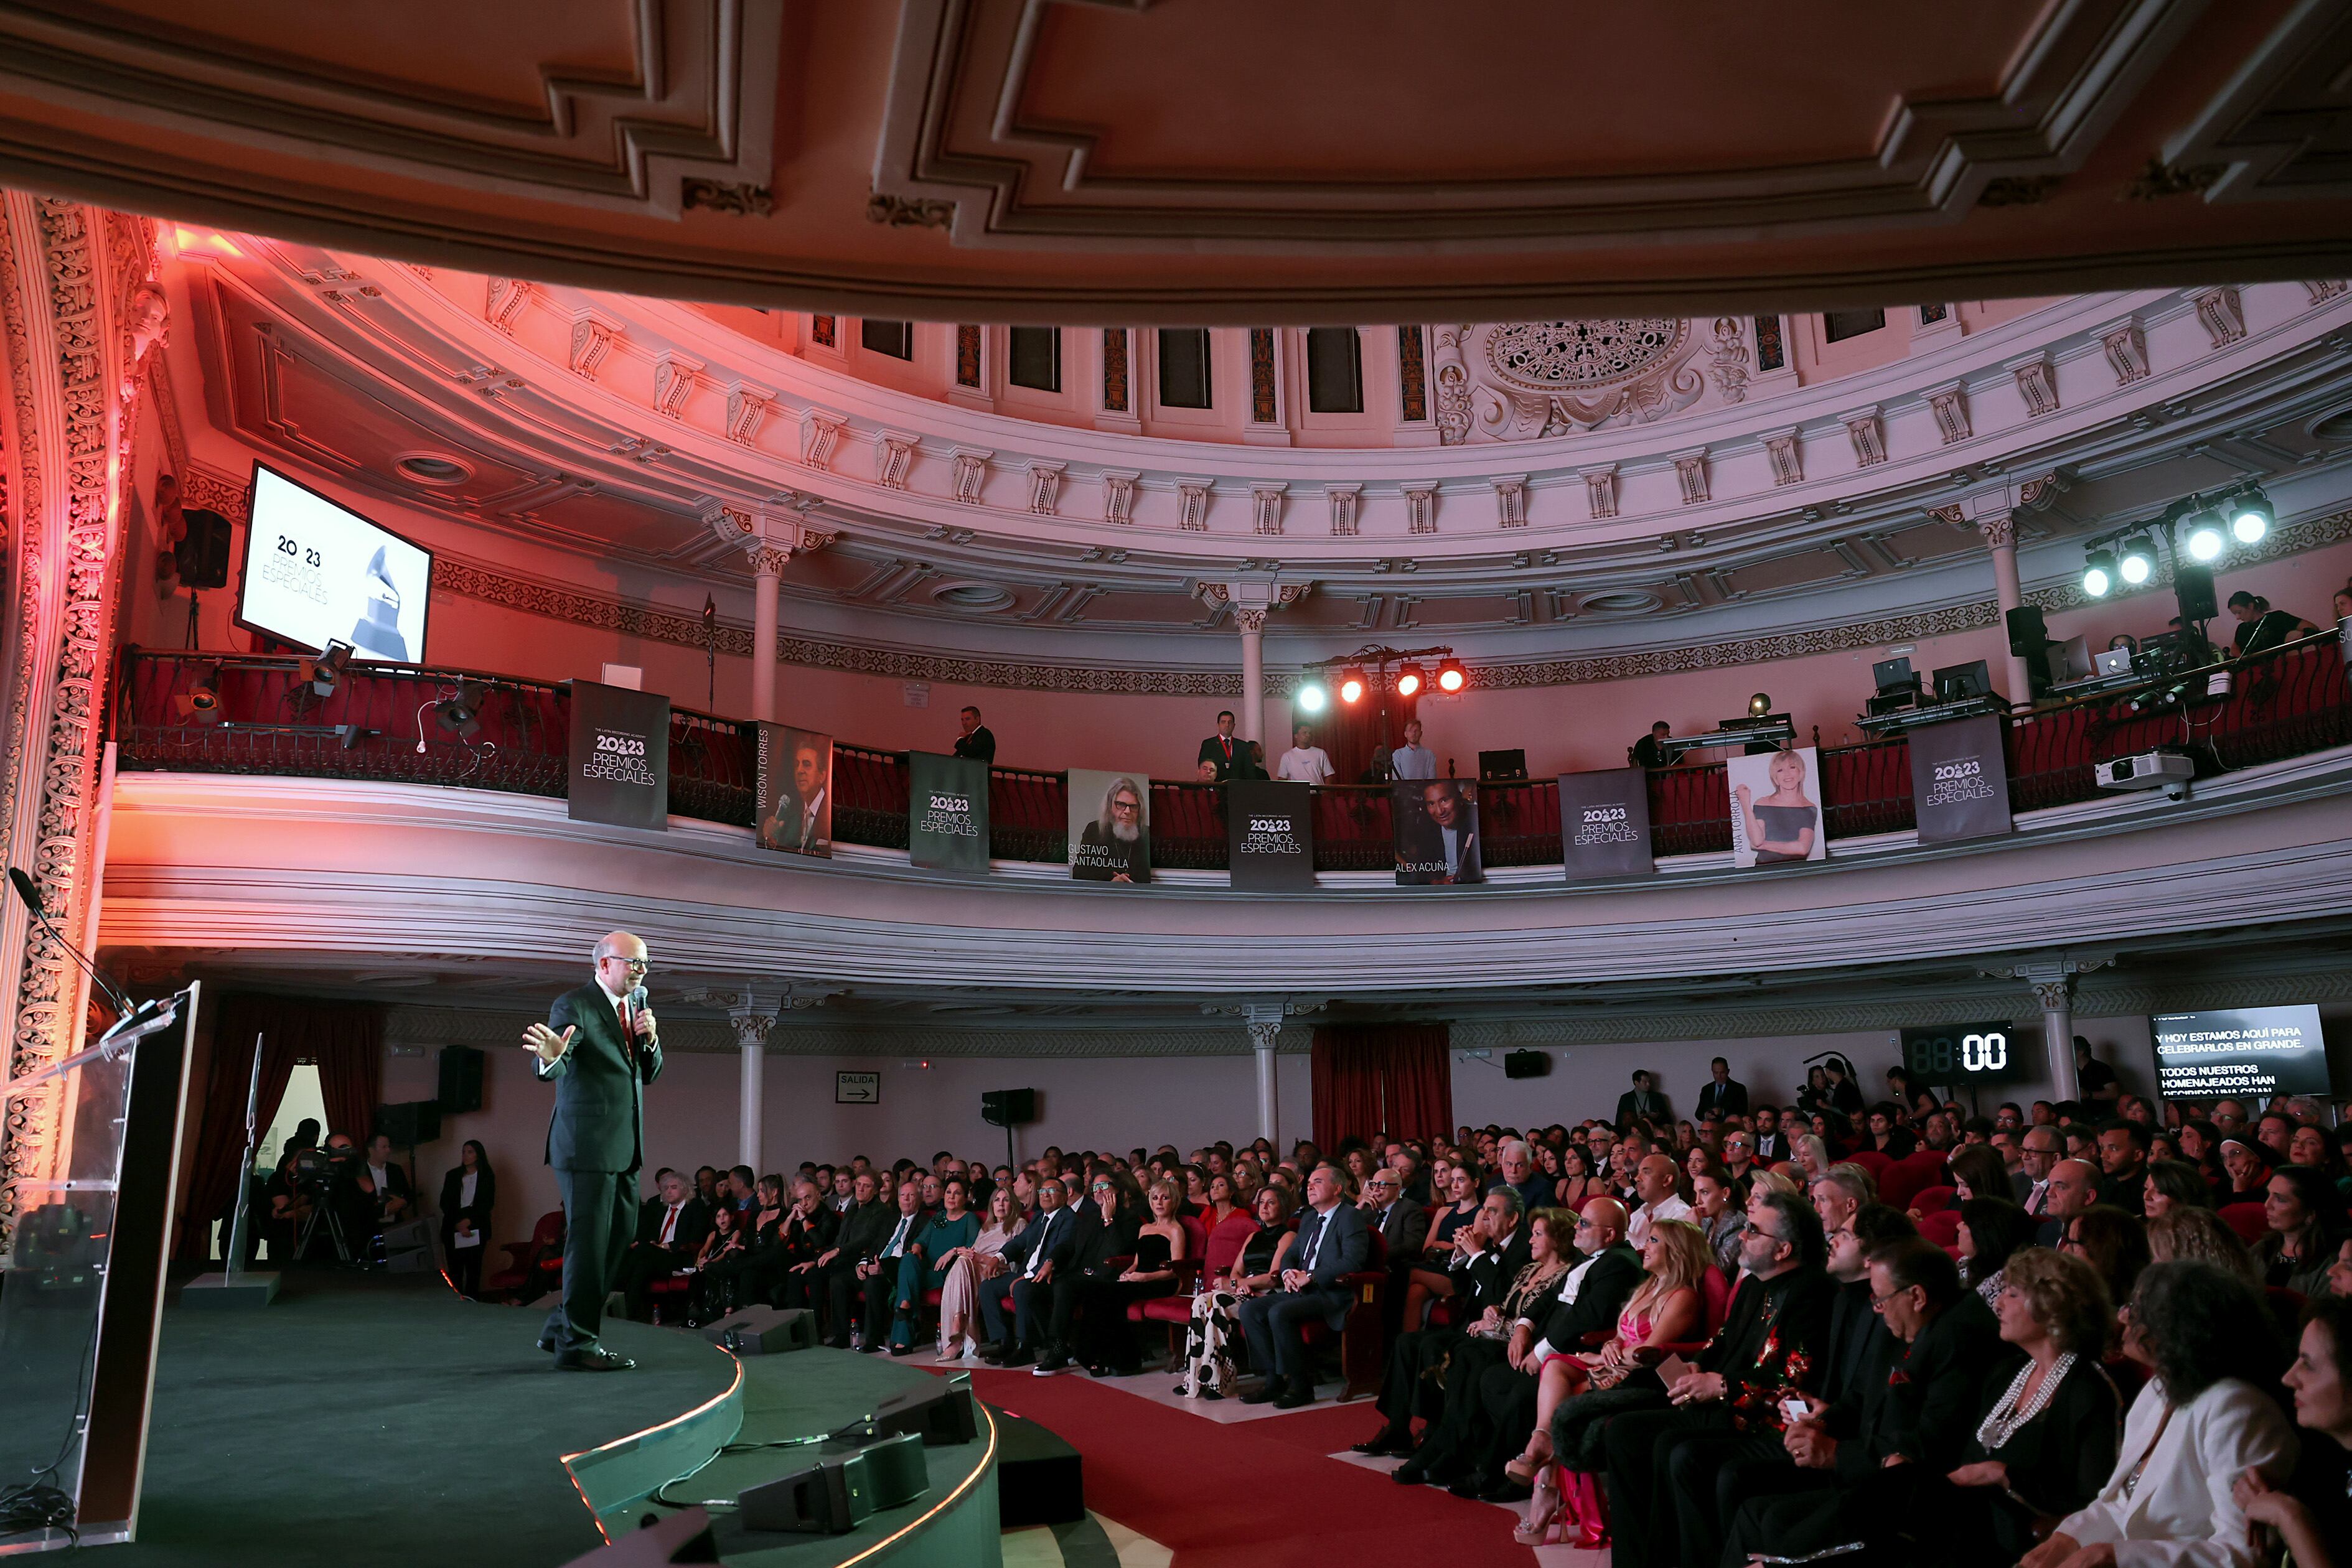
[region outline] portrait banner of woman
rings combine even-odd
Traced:
[[[1732,804],[1732,842],[1734,864],[1740,869],[1826,859],[1818,750],[1806,747],[1727,758],[1727,772]]]
[[[829,735],[764,722],[757,725],[757,815],[759,843],[764,849],[829,858],[831,854],[833,740]]]
[[[1142,885],[1150,882],[1149,823],[1150,800],[1148,774],[1072,769],[1066,775],[1069,860],[1073,879]]]

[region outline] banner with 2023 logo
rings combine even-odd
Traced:
[[[658,831],[667,829],[670,704],[666,695],[581,680],[570,682],[570,743],[568,812],[570,819]]]
[[[1918,842],[1932,843],[2006,835],[2014,829],[2008,795],[2004,751],[2005,718],[1986,715],[1914,728],[1907,735]]]
[[[1570,881],[1654,873],[1654,866],[1647,804],[1648,771],[1638,767],[1559,775],[1562,848],[1566,875]]]
[[[1311,820],[1311,790],[1307,785],[1292,782],[1235,779],[1224,785],[1229,840],[1229,879],[1231,887],[1258,891],[1310,890],[1315,884]]]
[[[990,866],[989,766],[975,759],[918,751],[910,753],[909,862],[918,867],[985,873]]]

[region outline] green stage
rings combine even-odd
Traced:
[[[540,1312],[462,1302],[437,1278],[293,1272],[276,1304],[255,1312],[166,1308],[139,1538],[106,1552],[121,1568],[331,1562],[341,1568],[490,1562],[524,1568],[562,1563],[601,1543],[593,1498],[616,1534],[652,1512],[642,1493],[736,1435],[754,1440],[831,1428],[924,1375],[911,1368],[821,1349],[742,1362],[688,1333],[623,1322],[609,1326],[608,1343],[639,1361],[635,1372],[604,1375],[558,1374],[534,1347]],[[896,1535],[870,1563],[954,1563],[989,1568],[1000,1561],[994,1475],[980,1465],[991,1432],[984,1421],[979,1444],[928,1452],[930,1493],[845,1536],[761,1537],[755,1547],[719,1521],[726,1562],[814,1568],[847,1560]],[[690,1498],[731,1496],[735,1488],[798,1468],[791,1449],[719,1458],[679,1490]]]

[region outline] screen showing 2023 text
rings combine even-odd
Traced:
[[[433,557],[427,551],[266,466],[257,466],[237,616],[242,623],[276,640],[318,652],[332,642],[348,643],[357,658],[416,663],[423,659]]]

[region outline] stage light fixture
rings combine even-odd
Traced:
[[[2088,552],[2082,579],[2083,591],[2092,598],[2103,598],[2113,589],[2116,575],[2116,560],[2112,551],[2100,548]]]
[[[1295,707],[1301,713],[1311,715],[1322,713],[1328,705],[1328,695],[1320,681],[1310,679],[1302,683],[1295,691],[1293,700]]]
[[[451,695],[434,704],[436,727],[462,739],[470,739],[481,727],[478,716],[487,695],[483,687],[474,682],[459,681]]]
[[[2267,535],[2273,521],[2273,509],[2263,491],[2256,489],[2233,503],[2228,509],[2231,534],[2241,545],[2252,545],[2259,542]]]
[[[2149,536],[2141,535],[2126,539],[2120,548],[2118,561],[2118,572],[2125,584],[2137,586],[2147,582],[2153,574],[2156,563],[2155,546]]]
[[[221,702],[217,688],[219,670],[217,665],[197,667],[189,690],[173,698],[174,708],[181,721],[205,726],[222,723]]]
[[[1418,664],[1408,663],[1401,667],[1395,678],[1394,689],[1401,699],[1417,696],[1423,689],[1426,680],[1425,673]]]
[[[300,662],[299,678],[310,685],[317,696],[325,697],[332,695],[347,664],[354,652],[352,645],[342,641],[330,641],[325,651],[315,658],[307,658]]]
[[[1769,716],[1771,711],[1771,700],[1769,694],[1759,692],[1752,695],[1748,706],[1749,716],[1759,718]]]
[[[1462,691],[1466,685],[1466,669],[1456,660],[1449,655],[1439,664],[1435,677],[1435,683],[1441,692],[1451,695]]]
[[[2211,513],[2204,513],[2192,517],[2189,524],[2185,545],[2187,552],[2193,560],[2209,563],[2218,559],[2225,549],[2226,539],[2220,519]]]
[[[1350,667],[1341,673],[1337,687],[1337,695],[1343,704],[1353,706],[1361,701],[1370,688],[1365,673],[1360,667]]]

